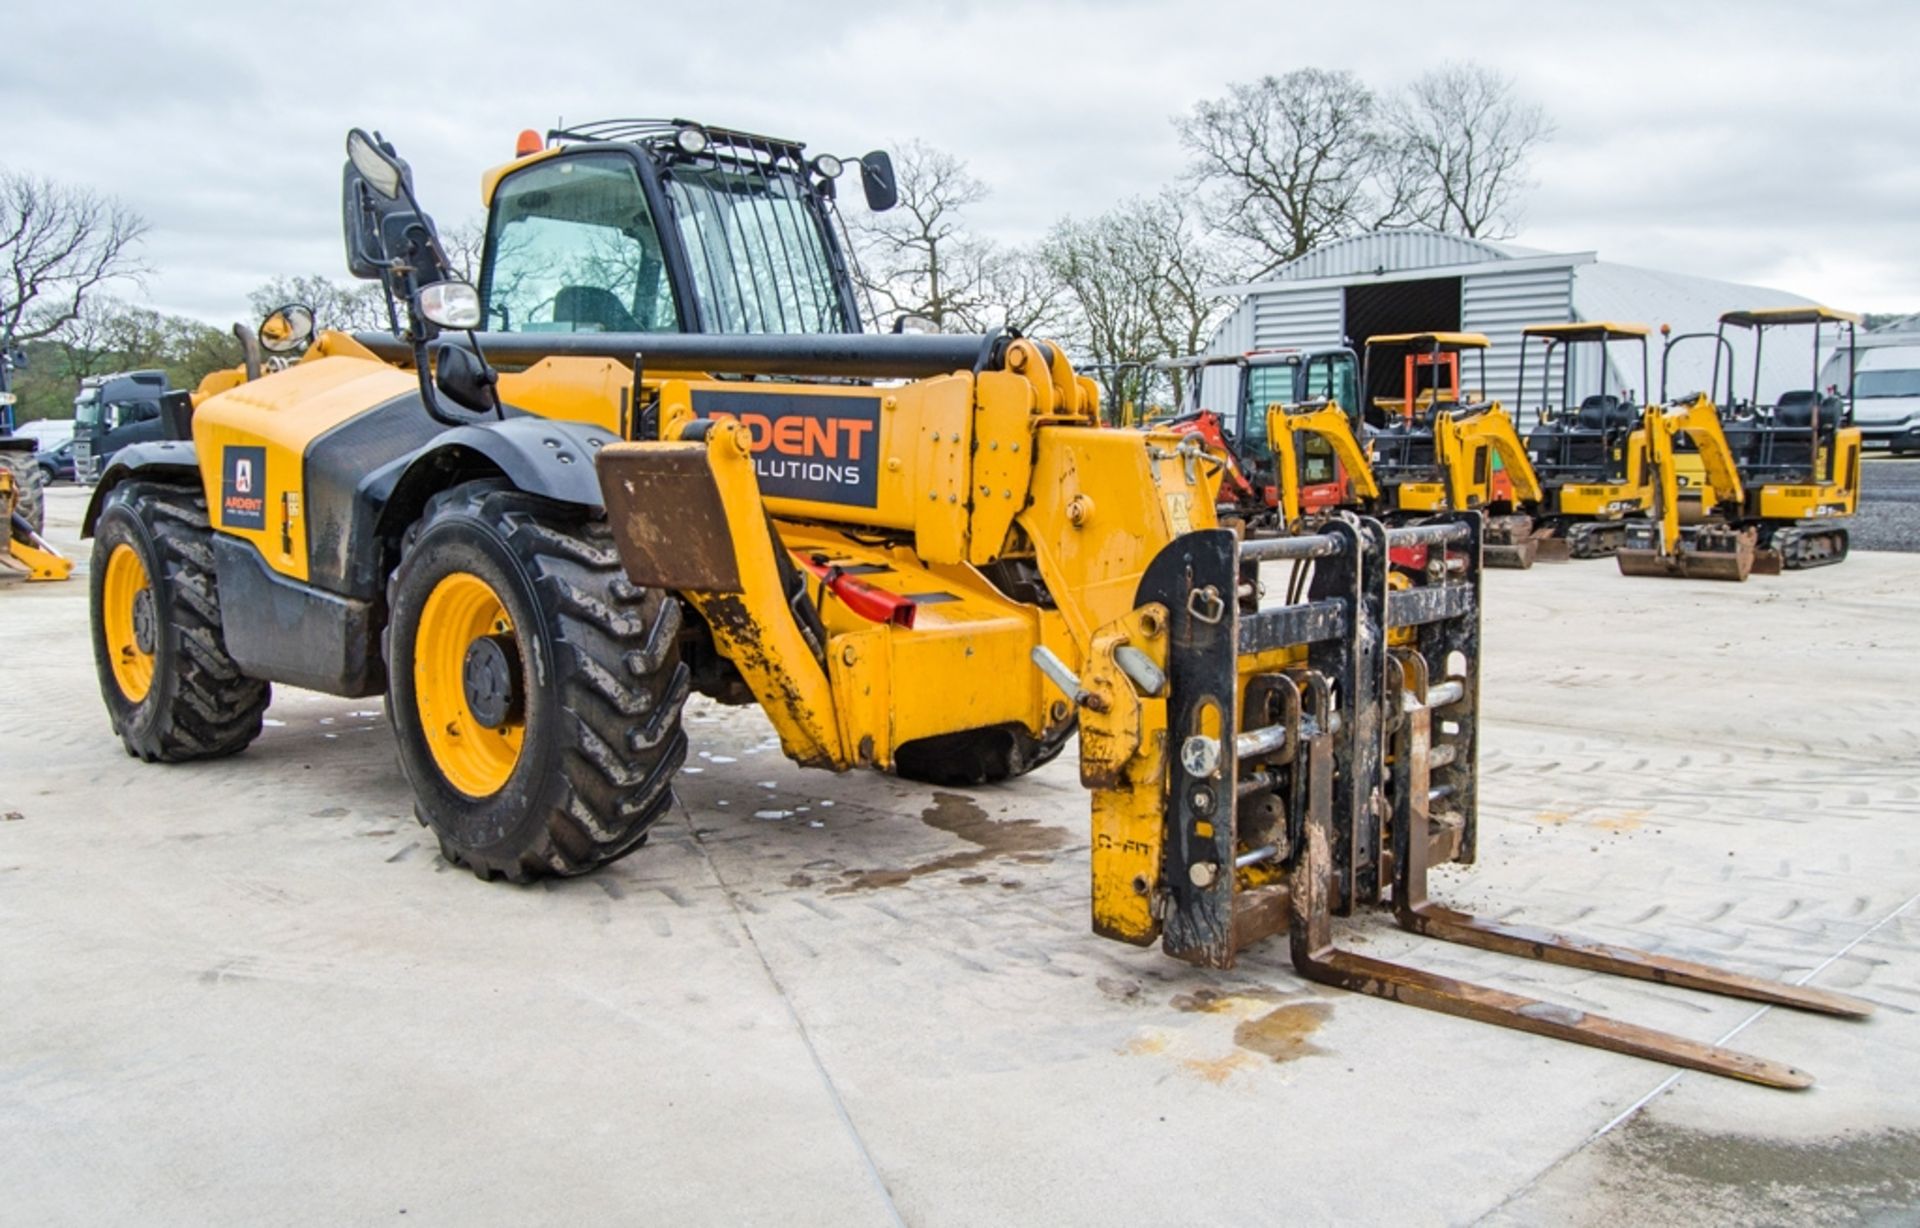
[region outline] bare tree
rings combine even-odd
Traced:
[[[1128,266],[1137,256],[1123,223],[1110,215],[1092,220],[1063,219],[1051,229],[1041,249],[1049,273],[1064,286],[1072,304],[1075,319],[1070,342],[1088,361],[1083,368],[1100,383],[1109,414],[1145,399],[1153,377],[1146,367],[1154,349],[1153,294],[1145,279],[1132,276]]]
[[[368,282],[351,285],[343,284],[323,275],[276,277],[249,294],[249,302],[257,321],[276,308],[295,302],[313,309],[317,327],[347,331],[387,329],[390,324],[385,295],[378,282]]]
[[[1032,255],[1009,250],[970,230],[963,212],[987,197],[990,189],[954,155],[915,140],[901,145],[896,160],[899,202],[890,212],[856,214],[848,224],[856,249],[859,282],[872,300],[876,327],[886,328],[901,315],[919,315],[946,331],[977,332],[1008,324],[1030,329],[1044,326],[1057,307],[1057,288],[1035,280]]]
[[[132,250],[149,228],[144,218],[115,199],[84,188],[0,169],[0,310],[0,344],[26,342],[51,337],[80,314],[88,297],[113,281],[136,278],[144,271]]]
[[[1510,78],[1476,63],[1446,64],[1420,77],[1387,109],[1386,120],[1396,161],[1412,172],[1413,211],[1420,222],[1440,230],[1477,237],[1502,238],[1514,233],[1518,195],[1528,185],[1523,173],[1531,153],[1554,131],[1541,106],[1517,99]]]
[[[1304,68],[1249,84],[1232,84],[1225,97],[1198,103],[1190,114],[1175,119],[1182,143],[1191,154],[1190,174],[1210,190],[1209,219],[1223,231],[1247,243],[1266,265],[1295,258],[1318,244],[1386,222],[1371,187],[1381,155],[1377,122],[1378,104],[1372,92],[1350,72]]]
[[[448,271],[455,276],[472,284],[478,285],[486,235],[485,217],[476,217],[440,230],[441,245],[450,265]]]
[[[1064,220],[1053,228],[1042,248],[1046,267],[1064,288],[1076,318],[1070,341],[1090,360],[1089,366],[1112,410],[1168,392],[1177,403],[1183,392],[1181,375],[1162,377],[1151,365],[1159,360],[1200,350],[1230,306],[1207,292],[1227,276],[1228,256],[1199,234],[1193,211],[1178,192],[1169,190],[1156,197],[1133,198],[1091,221]]]

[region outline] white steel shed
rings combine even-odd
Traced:
[[[1494,345],[1486,360],[1486,392],[1530,420],[1530,406],[1539,400],[1539,350],[1529,353],[1526,397],[1516,400],[1521,331],[1527,324],[1606,320],[1671,326],[1674,334],[1713,332],[1721,312],[1745,308],[1807,304],[1809,299],[1780,290],[1602,261],[1592,252],[1554,252],[1423,230],[1392,230],[1353,236],[1318,247],[1253,282],[1218,289],[1241,300],[1211,340],[1208,353],[1350,345],[1359,352],[1369,336],[1403,332],[1456,331],[1483,333]],[[1675,346],[1669,382],[1674,393],[1707,387],[1715,348],[1704,340]],[[1767,352],[1762,387],[1806,387],[1810,355],[1777,345]],[[1638,353],[1615,345],[1607,378],[1608,387],[1644,395]],[[1210,368],[1201,393],[1204,405],[1224,409],[1236,394],[1233,368]],[[1600,376],[1597,362],[1573,374],[1576,392],[1597,390]],[[1660,345],[1656,334],[1649,357],[1651,392],[1660,391]],[[1744,350],[1736,350],[1742,388],[1749,378]],[[1551,389],[1557,393],[1561,377],[1556,363]]]

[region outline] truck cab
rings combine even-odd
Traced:
[[[82,481],[94,481],[112,456],[128,445],[162,439],[164,432],[160,402],[168,390],[168,377],[162,370],[144,370],[87,378],[75,399],[73,446],[75,476]]]

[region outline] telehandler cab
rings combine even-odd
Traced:
[[[1856,317],[1823,306],[1732,311],[1722,316],[1718,333],[1669,336],[1662,354],[1662,404],[1648,408],[1645,419],[1654,489],[1651,522],[1631,525],[1618,561],[1622,574],[1745,580],[1750,573],[1772,574],[1839,563],[1846,557],[1849,543],[1847,528],[1832,521],[1851,516],[1858,507],[1861,432],[1851,424],[1852,389],[1783,391],[1770,406],[1762,401],[1760,377],[1764,331],[1774,327],[1812,327],[1816,384],[1824,324],[1839,325],[1850,351]],[[1683,341],[1709,339],[1715,347],[1710,389],[1665,400],[1672,350]],[[1754,375],[1748,399],[1736,400],[1733,347],[1727,333],[1728,326],[1752,330]],[[1698,523],[1686,524],[1682,517],[1681,490],[1700,492]],[[1722,364],[1728,373],[1726,401],[1716,404]]]
[[[1245,542],[1216,523],[1217,469],[1191,436],[1099,427],[1096,389],[1055,346],[1019,336],[860,336],[832,219],[830,166],[790,143],[676,123],[573,130],[485,177],[491,212],[480,290],[448,280],[434,231],[392,149],[355,130],[345,184],[350,267],[381,277],[407,321],[392,334],[321,334],[294,363],[170,413],[173,439],[116,456],[92,505],[94,642],[107,708],[130,753],[162,761],[234,753],[257,735],[271,680],[351,695],[384,692],[418,811],[449,859],[489,878],[583,873],[634,850],[662,811],[685,746],[679,711],[690,689],[762,707],[797,763],[965,783],[1010,779],[1054,754],[1078,722],[1081,780],[1092,792],[1092,913],[1095,932],[1220,968],[1261,937],[1283,932],[1304,976],[1377,996],[1784,1088],[1811,1078],[1781,1064],[1339,950],[1331,919],[1391,901],[1401,924],[1424,934],[1577,966],[1849,1016],[1870,1009],[1854,999],[1452,912],[1425,898],[1430,863],[1473,860],[1476,842],[1481,519],[1456,511],[1410,527],[1342,516],[1316,533]],[[1428,549],[1436,566],[1390,585],[1390,550]],[[1288,602],[1260,608],[1261,567],[1290,569]],[[883,159],[869,157],[864,176],[874,205],[893,194]],[[261,336],[298,346],[301,330],[276,317]]]

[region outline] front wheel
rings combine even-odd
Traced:
[[[271,694],[269,683],[245,675],[227,652],[206,502],[198,490],[144,481],[127,481],[109,492],[96,525],[90,576],[92,639],[101,691],[114,729],[130,754],[151,762],[176,762],[235,754],[259,735]]]
[[[523,493],[498,480],[465,483],[433,498],[407,536],[389,588],[388,707],[420,821],[435,831],[445,856],[484,878],[582,874],[633,851],[671,801],[671,781],[686,753],[680,718],[689,678],[678,652],[679,606],[672,594],[635,587],[622,574],[605,517]]]

